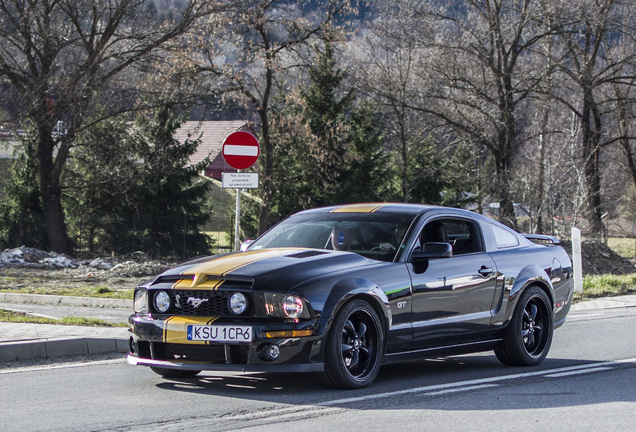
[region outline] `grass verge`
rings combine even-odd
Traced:
[[[70,296],[84,297],[101,298],[124,299],[132,301],[134,292],[134,289],[111,290],[110,288],[103,286],[88,286],[67,288],[61,287],[39,287],[23,287],[7,289],[0,289],[0,293],[36,294],[47,295]]]
[[[622,275],[613,275],[608,274],[604,275],[596,275],[583,277],[583,294],[575,293],[574,301],[594,298],[636,294],[636,274]]]
[[[608,246],[615,252],[623,257],[628,259],[632,259],[636,258],[636,240],[632,238],[609,237],[608,240]]]
[[[97,327],[127,327],[128,323],[113,323],[98,319],[81,317],[65,317],[58,320],[49,318],[33,316],[23,313],[0,309],[0,321],[4,322],[25,323],[48,324]]]

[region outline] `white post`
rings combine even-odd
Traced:
[[[581,233],[578,228],[572,227],[572,245],[573,267],[573,272],[574,284],[575,292],[583,293],[583,280],[582,261],[581,238]]]

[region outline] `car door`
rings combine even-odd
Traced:
[[[413,333],[412,349],[416,349],[460,343],[474,339],[477,333],[488,331],[491,319],[491,309],[497,285],[497,273],[494,260],[485,252],[479,226],[475,221],[456,218],[440,218],[426,222],[419,235],[420,246],[426,243],[449,243],[454,249],[453,256],[410,260],[407,264],[412,283],[412,305],[411,314]],[[417,244],[414,251],[422,248]]]

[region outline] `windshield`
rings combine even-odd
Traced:
[[[290,217],[271,229],[249,246],[249,250],[269,248],[295,247],[319,249],[349,251],[357,253],[366,257],[386,261],[393,261],[401,247],[405,235],[414,217],[414,215],[400,214],[354,213],[311,213]]]

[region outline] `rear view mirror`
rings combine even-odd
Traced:
[[[248,240],[250,239],[246,240],[240,245],[240,250],[241,252],[245,252],[254,241],[255,240]]]

